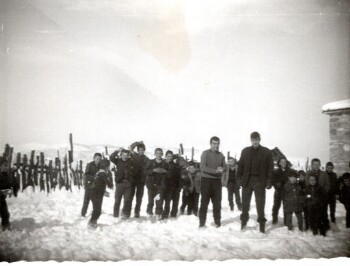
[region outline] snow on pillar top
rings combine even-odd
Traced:
[[[322,106],[322,111],[323,113],[338,112],[336,111],[350,110],[350,99],[345,99],[347,100],[344,100],[328,103]]]

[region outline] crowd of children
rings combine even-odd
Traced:
[[[201,195],[202,184],[199,164],[193,161],[187,162],[180,156],[168,150],[163,158],[163,150],[158,147],[155,151],[155,159],[149,159],[145,154],[146,146],[141,142],[135,142],[128,149],[121,149],[112,153],[109,158],[102,158],[101,153],[95,153],[93,161],[87,164],[85,174],[84,183],[85,191],[81,215],[86,216],[90,200],[92,202],[93,210],[89,223],[90,227],[95,228],[101,212],[103,197],[107,194],[106,187],[112,189],[115,184],[115,201],[113,215],[117,218],[127,219],[131,217],[132,203],[135,197],[136,201],[134,212],[134,217],[139,219],[144,189],[146,185],[148,195],[147,214],[151,216],[155,213],[158,220],[177,217],[181,192],[182,192],[182,203],[180,207],[180,214],[199,215],[199,199]],[[335,223],[336,202],[337,198],[346,208],[346,227],[350,228],[350,173],[343,174],[339,179],[333,171],[334,167],[331,162],[327,163],[325,172],[320,169],[321,164],[319,159],[313,159],[311,163],[311,170],[307,172],[293,170],[287,159],[281,158],[277,165],[272,182],[275,191],[272,213],[272,223],[277,225],[279,208],[283,205],[284,224],[289,230],[293,230],[292,217],[296,215],[299,231],[310,230],[315,234],[320,234],[325,236],[330,227],[328,216],[328,207],[331,222]],[[237,172],[238,162],[230,156],[227,161],[227,170],[222,174],[221,185],[227,188],[230,211],[234,210],[234,197],[239,212],[242,208],[240,188],[241,184]],[[0,209],[3,231],[10,228],[9,213],[6,202],[6,198],[11,195],[15,185],[8,176],[8,163],[5,157],[0,157]],[[116,165],[111,172],[111,162]],[[123,206],[120,213],[120,207],[123,199]],[[112,176],[114,171],[114,183]]]

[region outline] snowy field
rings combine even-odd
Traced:
[[[100,260],[106,261],[133,260],[208,260],[257,259],[264,258],[273,259],[328,258],[350,255],[350,230],[345,228],[345,209],[339,202],[337,206],[337,221],[340,231],[336,232],[331,231],[326,238],[319,236],[314,236],[309,232],[289,231],[281,225],[271,226],[270,216],[272,207],[273,189],[269,190],[267,195],[266,216],[268,220],[266,235],[259,233],[257,229],[254,197],[252,201],[251,219],[245,232],[240,231],[239,211],[229,212],[226,189],[223,189],[222,228],[214,228],[211,207],[208,216],[207,229],[198,229],[198,217],[183,215],[174,220],[158,221],[147,219],[145,211],[147,200],[145,195],[140,219],[133,218],[127,221],[118,220],[112,216],[114,198],[104,198],[103,212],[99,220],[99,227],[95,230],[88,229],[87,224],[89,217],[84,218],[80,216],[83,197],[83,191],[68,192],[64,190],[54,192],[48,196],[44,193],[26,191],[15,198],[8,199],[13,231],[0,232],[0,248],[1,260],[26,260],[30,261],[41,260],[75,260],[79,261]],[[90,204],[88,214],[92,213]]]

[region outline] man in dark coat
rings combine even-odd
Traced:
[[[214,221],[217,227],[221,227],[221,211],[222,189],[222,183],[221,179],[223,174],[226,170],[226,166],[225,159],[224,155],[219,151],[220,142],[219,138],[214,136],[210,140],[210,144],[211,148],[203,152],[201,156],[201,161],[200,165],[201,173],[201,203],[199,213],[199,217],[200,227],[204,227],[206,222],[207,211],[210,200],[212,201],[213,207],[213,211]]]
[[[278,162],[278,169],[275,170],[273,175],[272,184],[275,190],[274,197],[274,201],[272,211],[272,219],[273,217],[272,223],[277,225],[278,221],[278,215],[281,204],[283,200],[284,185],[287,183],[289,177],[292,176],[296,176],[296,171],[290,168],[290,164],[287,160],[286,158],[281,158]],[[284,225],[287,225],[285,218],[284,220]],[[285,214],[284,217],[286,217]]]
[[[115,182],[116,186],[115,195],[115,201],[113,215],[117,219],[119,216],[120,206],[122,198],[124,198],[124,205],[122,211],[123,219],[127,219],[130,218],[131,211],[132,195],[132,186],[135,185],[135,177],[137,173],[137,166],[134,161],[129,157],[129,151],[121,148],[121,149],[114,152],[110,155],[110,161],[114,163],[117,169],[115,173]],[[120,151],[120,157],[117,155]]]
[[[336,196],[338,193],[338,181],[337,174],[332,170],[334,170],[334,166],[332,162],[327,162],[326,167],[326,174],[328,175],[330,187],[328,193],[327,212],[328,210],[328,205],[330,210],[330,214],[331,222],[334,223],[335,223],[336,219],[335,220],[336,204]]]
[[[100,162],[103,156],[99,153],[95,153],[93,158],[94,160],[86,165],[86,169],[84,175],[84,186],[85,190],[84,197],[83,206],[81,211],[81,215],[85,218],[89,204],[89,203],[92,199],[92,191],[94,184],[94,180],[97,172],[99,171],[100,167]]]
[[[242,188],[242,203],[241,226],[242,230],[245,228],[249,219],[249,211],[251,198],[253,191],[255,195],[258,218],[257,220],[260,226],[260,232],[264,233],[266,220],[264,211],[265,207],[265,189],[271,189],[271,182],[273,174],[273,161],[271,151],[267,148],[260,145],[260,134],[254,131],[251,135],[252,146],[243,149],[240,157],[238,171],[237,175],[240,180]]]
[[[144,195],[145,178],[144,170],[149,160],[149,158],[144,154],[146,149],[146,146],[142,143],[144,142],[135,142],[130,146],[131,154],[131,155],[135,162],[137,166],[137,172],[135,176],[135,183],[132,187],[132,201],[135,195],[136,199],[136,202],[134,212],[135,218],[139,218],[143,195]],[[137,150],[137,152],[134,152],[135,146]]]

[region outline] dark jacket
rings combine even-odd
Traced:
[[[114,151],[110,156],[110,161],[114,163],[116,165],[115,180],[116,183],[121,183],[127,181],[131,183],[131,184],[135,184],[136,183],[136,179],[135,177],[138,172],[137,166],[134,160],[130,159],[125,160],[124,162],[121,158],[116,157],[118,156],[118,151]]]
[[[271,185],[273,174],[274,165],[271,152],[267,147],[260,146],[258,151],[257,158],[259,166],[259,176],[260,182],[262,186],[267,186]],[[253,148],[252,146],[243,149],[241,155],[238,166],[238,170],[237,175],[241,183],[242,187],[246,187],[248,185],[251,172],[250,173],[251,161],[251,152]]]
[[[282,169],[280,166],[279,168],[275,170],[273,175],[272,184],[273,185],[275,189],[282,189],[284,186],[288,181],[288,177],[297,174],[297,172],[289,167],[285,168],[287,169]]]
[[[0,190],[10,189],[13,188],[13,180],[8,174],[8,172],[0,172]]]
[[[283,190],[283,200],[284,212],[302,212],[304,207],[304,196],[303,191],[301,187],[298,183],[292,184],[290,182],[286,182],[284,185]]]
[[[333,172],[332,173],[326,172],[327,176],[328,176],[330,188],[328,192],[329,196],[334,196],[339,193],[338,188],[338,181],[337,174]]]
[[[94,185],[94,182],[96,174],[99,171],[100,167],[99,165],[97,166],[94,161],[92,161],[86,165],[86,167],[84,175],[85,175],[84,184],[85,189],[92,189]],[[57,174],[59,174],[58,171]]]
[[[145,155],[140,155],[136,153],[132,152],[132,157],[137,167],[137,170],[135,176],[135,183],[139,184],[140,183],[145,184],[146,176],[144,173],[144,170],[149,160],[149,158]]]
[[[308,180],[310,175],[314,175],[315,176],[317,180],[317,184],[322,187],[325,191],[327,193],[329,192],[330,188],[330,184],[329,179],[326,173],[326,172],[320,170],[318,171],[311,170],[306,173],[305,182],[306,180],[306,186],[310,185]]]
[[[342,204],[346,205],[350,205],[350,187],[344,184],[345,183],[340,183],[339,188],[339,200]]]
[[[192,174],[188,172],[187,172],[182,175],[182,181],[183,193],[185,193],[187,195],[191,193],[195,193],[199,194],[200,192],[201,181],[201,177],[199,172],[197,172],[194,174]]]
[[[177,164],[173,162],[167,163],[166,161],[165,163],[165,170],[167,170],[167,173],[162,180],[162,187],[163,189],[172,190],[172,189],[180,191],[181,189],[181,167]]]
[[[110,175],[106,172],[102,170],[99,170],[96,175],[96,177],[94,183],[95,185],[93,191],[95,194],[95,195],[103,196],[107,185],[110,189],[111,188],[113,187],[113,183]]]
[[[327,194],[323,187],[321,187],[321,186],[317,184],[313,186],[306,186],[304,194],[305,194],[305,198],[306,206],[309,207],[319,207],[325,204],[327,200]]]
[[[167,168],[165,160],[163,160],[159,163],[156,162],[156,159],[152,159],[154,160],[149,160],[145,168],[144,169],[144,173],[146,176],[146,185],[148,189],[154,189],[160,187],[164,178],[166,178],[167,173],[154,173],[153,170],[158,167],[162,168],[166,170]]]
[[[17,181],[14,177],[15,176],[9,176],[8,172],[0,172],[0,190],[4,190],[11,189],[13,190],[15,196],[17,196],[17,193],[19,185]],[[0,193],[0,197],[5,197],[1,192]],[[12,172],[11,173],[12,175]]]
[[[233,171],[230,167],[228,171],[226,170],[224,174],[223,173],[222,184],[223,186],[227,186],[229,183],[233,183],[235,185],[239,185],[239,181],[237,177],[237,169],[236,167]]]

